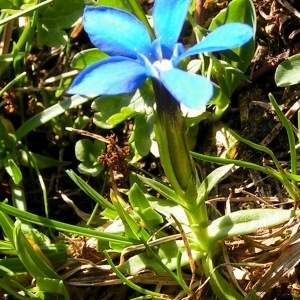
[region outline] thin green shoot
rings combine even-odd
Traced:
[[[297,170],[297,159],[296,146],[295,137],[292,125],[291,124],[284,114],[280,109],[275,99],[272,94],[269,94],[269,99],[277,114],[284,127],[286,130],[288,138],[289,143],[289,147],[291,164],[291,173],[297,175],[298,171]],[[293,185],[296,186],[297,182],[294,180],[292,180]]]
[[[104,254],[106,259],[108,263],[111,267],[114,272],[126,285],[135,290],[141,293],[149,295],[155,297],[159,297],[160,299],[163,295],[162,294],[145,289],[137,285],[131,281],[119,271],[117,267],[114,264],[109,255],[107,251],[104,251]]]
[[[32,12],[44,6],[53,2],[53,0],[45,0],[45,1],[38,4],[32,6],[28,8],[16,13],[1,20],[0,21],[0,26],[5,24],[16,19],[25,15],[27,15]]]

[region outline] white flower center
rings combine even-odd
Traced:
[[[163,60],[158,60],[153,63],[153,66],[160,70],[161,71],[165,71],[169,70],[173,68],[172,62],[170,60],[166,59],[161,59]]]

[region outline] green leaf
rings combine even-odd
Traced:
[[[215,220],[205,229],[207,237],[206,238],[212,243],[219,241],[226,238],[253,233],[257,230],[261,228],[269,228],[276,225],[286,222],[291,219],[291,218],[300,214],[300,210],[294,211],[296,210],[270,209],[252,209],[248,210],[242,210],[234,212],[219,218]]]
[[[111,191],[110,196],[116,210],[124,226],[125,231],[125,235],[129,238],[135,238],[139,240],[143,243],[147,241],[150,237],[150,234],[142,227],[137,223],[140,221],[137,215],[135,214],[134,210],[127,208],[127,210],[126,211],[122,204],[124,202],[120,195],[116,193],[113,191]]]
[[[209,163],[225,164],[223,165],[233,164],[236,166],[242,167],[243,168],[247,168],[260,171],[276,178],[281,181],[283,180],[281,174],[274,170],[270,168],[256,164],[245,161],[234,159],[223,158],[214,156],[205,155],[193,152],[190,152],[192,157],[199,160],[204,161],[211,162]],[[265,150],[261,150],[259,151],[263,151]],[[234,136],[237,137],[237,135]]]
[[[215,267],[213,263],[213,256],[211,255],[207,255],[201,260],[202,264],[205,274],[209,279],[209,283],[214,292],[216,296],[212,298],[215,298],[213,299],[228,300],[241,300],[246,299],[230,284],[229,284],[228,280],[223,277],[219,272],[219,268]]]
[[[10,217],[6,214],[0,210],[0,223],[3,230],[6,236],[12,244],[16,251],[19,258],[25,267],[32,276],[37,279],[40,278],[59,278],[56,272],[54,272],[38,253],[34,249],[30,244],[24,235],[21,230],[21,225],[20,221],[16,224],[14,224]]]
[[[132,289],[138,291],[139,293],[143,293],[147,295],[146,297],[139,297],[134,299],[148,299],[150,295],[151,296],[154,298],[161,298],[164,296],[156,292],[151,291],[139,286],[131,281],[130,279],[122,274],[114,264],[107,251],[104,251],[105,256],[107,261],[111,267],[114,273],[120,278],[122,282]]]
[[[4,166],[8,174],[10,175],[14,182],[16,184],[20,183],[20,182],[22,179],[22,173],[18,166],[17,165],[14,160],[9,158],[4,160]]]
[[[131,205],[134,209],[140,216],[146,225],[148,229],[153,230],[154,230],[154,226],[155,227],[163,222],[163,220],[162,216],[153,209],[150,204],[148,200],[143,192],[135,182],[132,187],[130,189],[128,193],[129,200],[131,204]]]
[[[161,274],[165,273],[165,270],[157,260],[146,253],[142,253],[129,258],[123,265],[118,268],[122,273],[132,275],[136,275],[143,271],[148,270],[154,270],[157,274]],[[175,270],[177,265],[177,257],[178,251],[182,251],[181,265],[184,266],[189,264],[189,259],[184,244],[182,240],[178,240],[164,243],[159,246],[158,255],[162,263],[170,270]],[[194,260],[198,260],[204,255],[200,252],[192,250],[192,253]]]
[[[73,58],[71,62],[71,67],[74,68],[79,69],[83,69],[92,64],[93,63],[100,61],[110,56],[96,48],[92,48],[94,49],[90,49],[84,50],[76,54]]]
[[[151,137],[153,130],[153,115],[139,114],[135,117],[134,138],[135,142],[135,146],[139,154],[144,157],[148,155],[150,151],[150,149],[152,142],[150,137]]]
[[[44,169],[54,167],[63,167],[71,163],[67,161],[61,161],[42,155],[35,153],[30,152],[30,155],[38,169]],[[19,162],[21,165],[29,167],[29,166],[33,167],[33,163],[29,159],[27,151],[21,150],[21,154],[19,157]]]
[[[72,27],[78,20],[82,16],[84,7],[85,6],[84,1],[80,0],[54,0],[52,4],[45,7],[39,10],[40,19],[39,21],[43,23],[46,19],[49,24],[52,23],[56,26],[60,28],[65,29]]]
[[[70,98],[65,100],[50,107],[46,109],[42,112],[36,115],[30,119],[28,120],[19,127],[15,134],[16,138],[18,141],[25,137],[29,132],[46,123],[55,117],[63,113],[69,109],[73,108],[86,102],[90,99],[86,97],[82,97],[78,95],[75,95]]]
[[[105,150],[105,143],[99,140],[96,140],[92,141],[89,139],[80,139],[82,140],[77,141],[75,145],[75,155],[78,160],[82,162],[86,162],[88,164],[92,164],[96,161],[97,161],[98,156]]]
[[[256,15],[255,8],[253,4],[252,0],[234,0],[229,3],[227,8],[219,13],[212,21],[209,30],[212,30],[221,25],[232,22],[239,22],[244,24],[248,24],[253,27],[254,33],[254,37],[256,30]],[[246,70],[250,63],[254,53],[255,47],[255,43],[254,38],[248,42],[240,47],[233,49],[228,52],[222,52],[223,61],[225,60],[243,72]],[[228,86],[230,96],[240,81],[240,79],[237,75],[233,74],[232,76],[228,74],[228,77],[226,74],[225,76]],[[233,57],[229,54],[233,52],[240,58],[238,62],[227,57]],[[226,53],[230,53],[226,56]]]
[[[14,299],[27,300],[28,298],[24,296],[20,295],[20,293],[15,290],[14,289],[10,287],[9,283],[7,281],[9,280],[5,280],[5,281],[0,278],[0,286],[1,290],[6,291],[10,297],[13,297]]]
[[[88,139],[82,139],[78,141],[77,141],[75,145],[75,155],[78,160],[82,162],[79,166],[78,169],[80,173],[94,176],[94,177],[99,175],[100,173],[104,168],[103,164],[102,163],[98,161],[98,157],[102,154],[106,147],[105,143],[99,140],[96,140],[92,141]]]
[[[10,275],[10,272],[19,273],[27,273],[26,269],[22,263],[19,258],[15,257],[11,258],[5,257],[7,258],[0,259],[0,276],[9,275]],[[65,264],[68,259],[68,256],[66,252],[66,246],[64,251],[58,251],[56,245],[53,245],[52,250],[50,253],[49,249],[47,254],[46,252],[47,250],[41,248],[46,255],[47,257],[55,267],[60,267]],[[9,254],[10,255],[17,255],[16,251],[14,249],[14,252]]]
[[[123,107],[127,107],[130,103],[130,96],[118,95],[116,96],[102,96],[93,101],[91,106],[92,110],[97,111],[94,115],[93,121],[95,125],[100,127],[109,129],[114,127],[116,125],[108,124],[107,125],[107,120],[112,116],[120,112]]]
[[[144,23],[148,30],[152,40],[156,39],[155,38],[154,30],[153,29],[150,25],[148,20],[143,10],[139,1],[137,0],[129,0],[125,1],[128,2],[132,10],[138,19]]]
[[[14,207],[1,202],[0,203],[0,223],[3,229],[7,222],[3,226],[4,218],[8,217],[6,214],[12,215],[18,218],[41,226],[46,227],[52,228],[56,230],[78,235],[82,235],[99,239],[100,240],[112,242],[122,245],[122,247],[130,246],[134,244],[141,244],[137,239],[132,239],[122,236],[114,234],[110,234],[93,229],[72,225],[65,223],[49,219],[24,211],[22,211]],[[5,234],[10,241],[12,238],[12,233],[9,231],[5,231]],[[12,225],[14,224],[10,221]]]
[[[6,153],[4,152],[8,150],[11,152],[11,150],[16,148],[17,142],[15,135],[13,133],[9,133],[7,130],[2,118],[0,118],[0,135],[1,147],[3,147],[1,150],[2,153]]]
[[[5,116],[0,115],[1,130],[5,131],[1,134],[2,137],[2,134],[8,133],[13,134],[15,131],[14,127],[11,121],[4,117]],[[2,90],[0,93],[0,96],[2,96]]]
[[[22,232],[20,227],[21,223],[19,222],[14,228],[14,245],[20,259],[26,268],[33,277],[37,279],[42,278],[51,278],[60,279],[59,275],[52,269],[42,252],[40,252],[40,247],[33,247],[26,238]]]
[[[116,218],[118,216],[115,212],[114,206],[100,194],[89,185],[80,177],[73,171],[71,170],[67,170],[66,172],[68,175],[81,190],[92,199],[102,207],[106,209],[108,209],[112,212]]]
[[[294,174],[289,173],[291,172],[284,171],[285,174],[288,179],[295,181],[300,182],[300,175]]]
[[[4,0],[0,0],[0,6],[3,10],[4,9],[19,8],[19,5],[15,5],[15,1],[16,3],[17,1]]]
[[[213,63],[213,73],[216,78],[217,78],[219,86],[220,86],[224,95],[221,96],[225,97],[230,98],[232,91],[227,85],[228,78],[235,77],[237,81],[241,82],[242,81],[249,81],[242,71],[241,70],[237,68],[232,66],[231,64],[227,62],[222,60],[218,60],[216,57],[212,57]],[[215,100],[215,96],[214,95],[213,100]],[[213,101],[209,102],[212,103]]]
[[[38,27],[37,35],[39,44],[46,45],[54,47],[58,46],[65,45],[67,41],[67,37],[66,32],[62,29],[68,29],[75,25],[78,20],[82,16],[84,7],[84,2],[81,0],[54,0],[52,5],[48,5],[39,10]]]
[[[300,83],[300,76],[299,72],[300,68],[300,53],[290,57],[281,63],[277,68],[275,74],[275,81],[277,86],[282,87],[288,86]]]
[[[179,197],[175,191],[162,183],[156,180],[137,175],[139,179],[147,185],[148,185],[155,190],[160,194],[166,198],[173,201],[178,204],[184,207],[185,207],[185,203],[184,200]]]
[[[172,224],[176,225],[174,221],[172,220],[172,216],[174,216],[179,222],[182,226],[186,232],[190,231],[189,225],[189,221],[185,212],[182,206],[179,205],[170,200],[166,199],[163,200],[152,197],[149,197],[151,198],[147,200],[151,203],[151,207],[161,214],[162,215],[164,215],[167,220]]]
[[[100,163],[96,163],[92,166],[87,166],[86,164],[82,163],[81,162],[78,166],[78,169],[79,173],[92,176],[95,177],[97,176],[103,171],[104,167]]]
[[[68,297],[64,298],[65,300],[70,299],[68,296],[67,292],[62,280],[61,279],[45,278],[41,278],[37,280],[37,285],[40,291],[50,293],[54,296],[53,294],[63,294]]]
[[[93,102],[91,107],[95,112],[93,120],[96,126],[107,129],[111,129],[116,125],[130,117],[134,117],[137,113],[141,113],[149,115],[152,114],[152,108],[154,103],[153,92],[151,84],[148,80],[134,93],[124,95],[110,96],[103,96],[99,97]]]
[[[58,47],[66,45],[68,41],[68,37],[65,31],[63,30],[51,23],[50,25],[45,22],[46,23],[38,23],[37,26],[37,35],[38,43],[41,45],[46,45],[52,47]]]
[[[0,0],[0,5],[1,9],[18,9],[24,4],[35,3],[35,1],[31,0]]]
[[[85,129],[83,128],[87,127],[91,120],[90,117],[86,116],[80,116],[76,118],[73,125],[75,127],[73,128],[80,129]]]
[[[149,207],[151,207],[149,203],[147,198],[146,198],[144,193],[139,187],[137,183],[133,183],[128,193],[129,200],[131,205],[134,209],[143,210]]]
[[[211,172],[202,182],[197,192],[197,203],[198,205],[206,201],[207,197],[210,192],[222,178],[224,176],[231,170],[234,165],[235,164],[230,164],[218,168]]]
[[[136,115],[136,113],[132,108],[128,107],[122,107],[119,113],[117,113],[108,118],[106,122],[108,123],[106,124],[114,125],[114,126],[121,123],[122,122]]]

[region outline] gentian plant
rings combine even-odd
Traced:
[[[191,108],[200,109],[210,100],[213,94],[213,84],[205,77],[188,73],[179,69],[179,64],[184,58],[201,53],[221,51],[241,46],[252,38],[253,31],[250,26],[243,24],[229,23],[217,28],[198,44],[185,51],[183,45],[177,42],[186,16],[190,1],[156,1],[153,10],[153,18],[155,38],[152,42],[150,35],[143,23],[134,16],[124,11],[109,7],[98,7],[86,6],[83,21],[84,27],[93,44],[111,57],[95,63],[83,70],[75,79],[68,92],[72,94],[78,94],[87,96],[112,95],[134,92],[149,77],[161,83],[171,94],[176,100]],[[201,86],[201,93],[197,90],[194,86]]]
[[[94,45],[109,56],[85,68],[75,79],[67,93],[93,97],[104,95],[118,95],[130,93],[141,87],[148,77],[151,80],[155,99],[152,109],[155,138],[157,142],[162,166],[169,181],[170,187],[159,181],[135,175],[135,182],[128,192],[129,201],[132,207],[132,213],[125,211],[126,204],[119,192],[114,187],[110,197],[124,225],[125,233],[132,232],[135,238],[140,240],[147,252],[135,255],[122,264],[116,271],[118,275],[138,273],[138,265],[142,269],[151,268],[158,273],[169,271],[187,293],[192,293],[180,276],[180,266],[188,264],[190,257],[194,260],[201,260],[204,273],[208,277],[213,290],[219,299],[244,299],[242,295],[229,285],[214,266],[214,256],[220,252],[219,242],[224,239],[238,235],[251,233],[261,227],[269,227],[287,220],[295,215],[295,211],[284,210],[258,209],[234,212],[214,220],[209,217],[205,202],[208,194],[217,182],[231,169],[232,165],[220,167],[201,182],[189,152],[186,140],[186,119],[181,110],[180,104],[195,109],[200,109],[210,101],[214,92],[214,84],[204,76],[187,72],[182,61],[192,55],[218,52],[242,46],[254,37],[252,26],[235,22],[224,24],[209,33],[197,44],[186,50],[178,41],[190,4],[190,0],[156,0],[153,9],[153,20],[154,34],[138,19],[130,13],[115,8],[103,6],[87,6],[84,11],[83,22],[84,27]],[[153,251],[148,242],[152,235],[164,239],[167,235],[157,227],[162,221],[157,212],[174,221],[170,222],[186,237],[181,240],[156,244],[158,250]],[[167,199],[163,204],[158,201],[150,201],[142,184],[146,184],[154,189]],[[170,271],[177,269],[178,276]],[[143,226],[137,226],[137,220]],[[166,210],[166,202],[169,206]]]

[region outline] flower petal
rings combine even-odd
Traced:
[[[102,95],[114,95],[133,92],[140,87],[147,77],[144,67],[133,60],[122,57],[112,57],[90,65],[86,68],[75,78],[67,92],[69,94],[78,94],[84,96],[92,97]]]
[[[237,23],[233,22],[234,23],[228,23],[217,28],[210,33],[199,43],[192,47],[179,57],[177,61],[179,61],[185,57],[205,52],[213,52],[226,50],[235,48],[240,46],[244,44],[250,40],[253,36],[253,31],[252,27],[246,24]]]
[[[190,4],[190,0],[156,0],[154,5],[153,12],[153,20],[155,33],[157,38],[160,42],[164,56],[167,59],[171,58],[174,46],[177,42],[179,36],[181,32],[186,15]]]
[[[166,71],[160,71],[160,77],[161,81],[178,102],[182,103],[186,106],[193,109],[200,109],[209,102],[213,94],[213,84],[206,78],[202,76],[189,73],[183,71],[178,69],[173,68]]]
[[[147,57],[151,55],[151,41],[150,36],[144,24],[132,15],[124,11],[109,7],[101,6],[87,6],[84,11],[83,20],[84,29],[88,34],[92,43],[98,48],[111,56],[123,56],[131,58],[137,58],[136,53],[138,52],[143,54]]]

